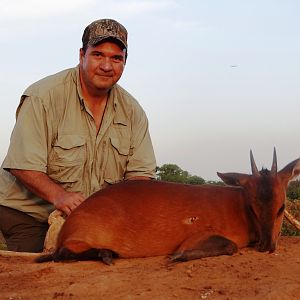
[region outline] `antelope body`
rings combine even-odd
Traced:
[[[155,181],[136,180],[119,183],[97,192],[90,197],[71,213],[64,224],[58,237],[57,248],[54,253],[40,256],[36,261],[41,262],[50,260],[59,261],[70,259],[89,259],[100,258],[106,263],[110,264],[114,255],[125,258],[144,257],[163,255],[169,255],[172,261],[182,261],[217,255],[232,254],[240,248],[254,246],[260,251],[274,251],[279,237],[285,208],[285,195],[288,182],[300,172],[300,159],[294,161],[278,172],[275,149],[271,172],[266,169],[258,171],[251,152],[251,159],[252,175],[236,173],[217,173],[228,186],[206,185],[192,185]]]

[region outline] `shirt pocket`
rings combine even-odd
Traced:
[[[86,160],[87,154],[86,145],[86,141],[84,137],[75,135],[62,135],[53,143],[51,152],[49,156],[48,171],[48,175],[54,180],[62,184],[67,189],[74,187],[75,182],[76,184],[76,190],[78,191],[82,190],[80,182],[83,180],[84,167]]]
[[[113,148],[117,151],[119,155],[122,155],[127,157],[129,154],[130,148],[130,144],[129,140],[125,139],[116,138],[114,137],[110,137],[110,141]]]
[[[121,138],[111,137],[109,138],[108,157],[106,165],[104,172],[104,180],[109,183],[117,182],[123,179],[125,174],[129,155],[130,151],[130,140],[125,138],[119,139]]]

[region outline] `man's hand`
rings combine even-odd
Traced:
[[[70,192],[64,191],[59,195],[57,195],[55,199],[53,201],[54,206],[58,209],[64,212],[68,215],[78,206],[85,200],[83,194],[75,192]]]

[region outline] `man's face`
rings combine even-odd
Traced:
[[[80,53],[80,68],[81,82],[88,91],[94,93],[103,92],[107,92],[120,78],[123,72],[125,65],[125,50],[122,50],[117,44],[110,42],[104,42],[100,44],[93,47],[91,46],[88,47],[85,53],[81,48]]]

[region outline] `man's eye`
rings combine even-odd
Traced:
[[[115,62],[122,62],[123,61],[123,57],[119,56],[116,56],[112,57],[112,60]]]
[[[100,52],[92,52],[92,54],[91,55],[95,57],[101,57],[102,55],[102,53]]]

